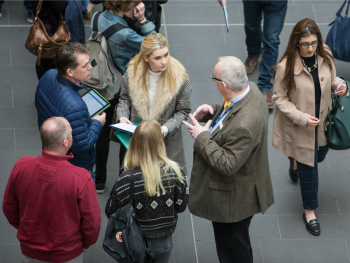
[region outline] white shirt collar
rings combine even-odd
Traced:
[[[245,92],[244,92],[238,96],[230,100],[231,104],[232,104],[236,103],[242,99],[247,95],[250,90],[250,86],[248,84],[248,87]]]

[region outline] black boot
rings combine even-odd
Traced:
[[[291,182],[296,182],[294,183],[298,182],[299,177],[298,172],[298,170],[294,170],[294,159],[290,157],[288,157],[290,161],[289,175],[291,180],[293,181]]]

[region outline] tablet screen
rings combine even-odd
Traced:
[[[82,98],[86,104],[90,115],[92,117],[101,111],[109,106],[109,103],[101,97],[102,96],[95,91],[93,89],[83,95]]]

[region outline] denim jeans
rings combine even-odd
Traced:
[[[26,9],[27,9],[28,13],[28,17],[32,17],[32,1],[28,0],[24,0],[23,2]],[[2,4],[4,4],[4,0],[0,0],[0,13],[2,8]]]
[[[287,7],[287,1],[263,1],[261,0],[257,1],[243,0],[246,40],[246,44],[249,57],[254,58],[259,57],[262,53],[262,57],[259,70],[258,88],[263,92],[269,92],[273,85],[272,85],[271,80],[273,76],[273,67],[277,64],[278,54],[278,49],[280,42],[279,36],[283,28]],[[261,26],[262,18],[264,19],[263,30]]]
[[[89,171],[94,182],[95,184],[95,172],[92,170]]]

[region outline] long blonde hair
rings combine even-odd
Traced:
[[[124,160],[124,166],[125,170],[132,170],[139,167],[141,168],[145,182],[145,189],[148,195],[153,196],[160,193],[160,188],[164,194],[165,190],[162,181],[161,172],[159,162],[160,159],[166,164],[164,168],[166,172],[170,168],[174,171],[181,182],[185,179],[182,175],[177,163],[169,159],[166,155],[165,145],[164,144],[160,124],[154,120],[148,120],[140,123],[136,129],[131,139],[130,145]]]
[[[134,57],[130,60],[126,67],[133,66],[133,74],[132,85],[134,86],[136,82],[138,86],[141,86],[144,91],[148,92],[146,76],[147,76],[149,67],[148,63],[144,60],[144,56],[148,57],[156,50],[168,47],[169,49],[169,45],[167,41],[161,34],[157,33],[153,33],[146,36],[142,42],[140,52]],[[170,56],[170,49],[169,52],[169,61],[166,70],[162,73],[160,79],[167,80],[170,90],[176,90],[177,84],[177,78],[176,78],[178,74],[182,75],[184,79],[188,80],[188,76],[184,67],[179,61]],[[142,74],[139,79],[136,80],[137,69],[140,64],[143,65],[143,70]],[[165,80],[163,82],[162,90],[164,88]]]

